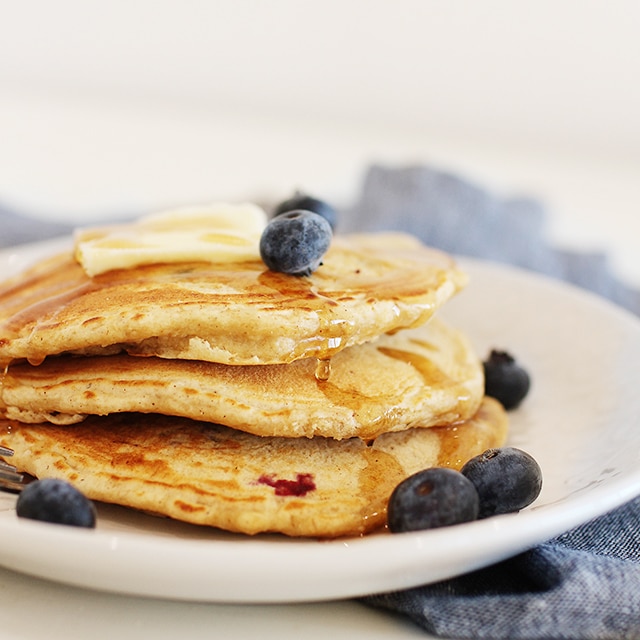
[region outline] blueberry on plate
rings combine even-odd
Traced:
[[[516,360],[508,352],[493,349],[490,353],[489,357],[483,364],[485,380],[485,394],[497,400],[508,410],[515,409],[528,394],[530,387],[530,377],[526,370],[518,364]]]
[[[529,454],[515,447],[492,448],[468,461],[461,469],[461,473],[473,483],[479,496],[479,519],[501,514],[516,512],[531,504],[539,495],[542,487],[542,473],[537,461]]]
[[[325,218],[334,231],[337,223],[337,213],[336,209],[325,201],[321,200],[299,191],[297,191],[292,197],[282,202],[276,206],[273,212],[273,218],[286,213],[296,210],[307,210],[317,214]]]
[[[295,210],[280,215],[271,219],[263,231],[260,241],[260,254],[267,267],[272,270],[298,276],[307,276],[317,269],[331,242],[332,232],[330,225],[322,216],[307,210]]]
[[[476,520],[479,510],[479,498],[474,486],[467,478],[457,471],[448,468],[434,467],[417,472],[397,485],[389,498],[387,519],[389,531],[395,533],[437,528]]]
[[[19,517],[52,523],[91,528],[95,527],[96,521],[96,512],[94,504],[81,492],[65,481],[57,479],[43,479],[34,481],[24,487],[18,498],[16,505],[16,512]]]

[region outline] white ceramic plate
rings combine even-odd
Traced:
[[[534,454],[544,471],[544,489],[536,504],[522,512],[440,530],[399,535],[383,534],[334,541],[292,540],[277,536],[242,537],[172,522],[108,506],[100,508],[98,529],[90,531],[19,520],[14,513],[15,496],[0,493],[0,564],[31,575],[100,590],[177,599],[217,602],[294,602],[337,599],[409,587],[450,577],[508,557],[619,505],[640,493],[640,394],[636,393],[640,372],[640,321],[598,298],[557,282],[516,270],[474,261],[463,261],[471,275],[471,285],[445,308],[442,313],[471,336],[482,358],[492,346],[509,350],[531,371],[534,387],[522,407],[513,413],[510,443]],[[6,273],[53,248],[50,243],[0,253],[0,272]]]

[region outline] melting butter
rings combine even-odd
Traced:
[[[201,207],[187,207],[146,216],[132,223],[105,227],[81,229],[75,233],[75,256],[89,277],[117,269],[127,269],[146,264],[197,261],[214,262],[234,262],[260,259],[259,241],[267,221],[266,213],[259,206],[249,203],[240,204],[219,203]]]

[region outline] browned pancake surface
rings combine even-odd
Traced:
[[[100,418],[95,416],[75,426],[29,425],[4,420],[0,426],[0,444],[16,450],[11,463],[37,477],[60,477],[73,483],[91,498],[144,510],[196,524],[211,526],[242,533],[279,532],[289,535],[331,537],[362,534],[385,525],[386,504],[391,491],[401,480],[420,469],[436,465],[458,468],[471,457],[490,447],[503,445],[507,430],[507,417],[499,403],[487,398],[474,418],[464,423],[429,429],[416,429],[382,435],[369,445],[357,438],[339,441],[327,438],[300,439],[259,437],[220,426],[180,418],[135,414],[121,414]]]
[[[426,325],[345,349],[331,358],[329,379],[316,379],[316,359],[306,359],[283,365],[232,366],[214,363],[121,355],[89,357],[62,356],[48,359],[38,367],[23,363],[10,366],[0,387],[0,401],[8,417],[25,422],[76,423],[90,414],[100,415],[130,411],[176,415],[222,424],[258,435],[297,437],[319,435],[336,438],[360,437],[371,438],[388,431],[397,431],[417,425],[425,427],[468,419],[476,412],[485,390],[482,366],[463,334],[434,317]]]
[[[392,234],[337,236],[318,270],[309,277],[296,277],[267,270],[262,262],[159,264],[109,272],[89,279],[70,253],[49,259],[0,287],[0,362],[24,358],[38,364],[48,355],[70,352],[86,354],[125,351],[134,354],[238,364],[284,363],[307,357],[328,358],[347,346],[371,340],[382,334],[423,323],[467,281],[449,257],[429,249],[410,236]]]

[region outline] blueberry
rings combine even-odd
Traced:
[[[531,455],[519,449],[511,447],[490,449],[468,461],[461,469],[461,473],[469,479],[476,488],[480,501],[479,517],[482,518],[505,513],[517,512],[532,503],[540,494],[542,483],[542,474],[539,465]]]
[[[512,356],[506,352],[493,349],[490,353],[489,358],[483,363],[485,379],[485,394],[498,400],[508,410],[516,408],[528,394],[530,387],[530,377],[526,370],[520,366]]]
[[[332,237],[332,232],[329,224],[324,218],[317,214],[306,210],[295,210],[280,215],[270,220],[262,234],[260,242],[260,253],[265,264],[271,270],[299,276],[307,276],[317,269],[323,256],[329,247]]]
[[[83,494],[66,481],[55,479],[43,479],[34,481],[24,487],[18,498],[16,505],[16,510],[19,517],[52,523],[91,528],[95,527],[96,521],[96,510],[92,502]]]
[[[277,205],[273,212],[274,217],[296,210],[307,210],[315,213],[321,216],[327,220],[333,230],[335,230],[337,219],[337,213],[334,207],[322,200],[313,197],[299,191],[297,191],[293,196]]]
[[[477,492],[471,482],[459,472],[448,468],[434,467],[418,472],[401,482],[393,491],[388,502],[388,528],[393,533],[437,528],[472,521],[477,518],[479,507],[479,500]]]

